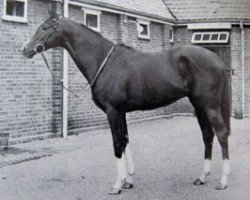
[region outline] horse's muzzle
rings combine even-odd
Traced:
[[[28,41],[24,43],[21,49],[22,52],[24,56],[29,57],[27,58],[31,58],[36,54],[41,53],[45,51],[45,48],[43,44],[37,44],[34,48],[30,48],[28,44],[29,44],[29,41]]]
[[[30,41],[27,41],[22,45],[21,50],[22,52],[26,51],[26,47],[29,42]]]
[[[29,41],[27,41],[22,45],[21,50],[23,55],[29,58],[32,58],[34,56],[35,52],[33,50],[29,51],[28,48],[29,50],[28,45]]]

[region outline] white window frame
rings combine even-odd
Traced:
[[[17,16],[7,15],[7,0],[4,0],[4,13],[2,17],[3,20],[17,22],[26,23],[28,22],[27,18],[27,14],[28,0],[16,0],[14,1],[24,2],[24,16],[22,17]]]
[[[191,42],[194,44],[206,44],[211,43],[209,44],[215,43],[219,43],[223,44],[228,43],[229,39],[229,32],[225,31],[218,31],[216,32],[197,32],[193,33]],[[213,40],[211,39],[213,34],[218,34],[218,38],[217,40]],[[226,38],[222,40],[219,39],[221,34],[225,34],[226,36]],[[195,36],[198,36],[196,35],[201,35],[201,39],[201,40],[195,40]],[[202,39],[204,36],[205,35],[209,35],[209,39],[207,40],[203,40]]]
[[[88,26],[86,24],[86,19],[88,14],[91,15],[96,15],[97,17],[97,27],[93,27],[87,26],[90,28],[95,31],[99,32],[101,31],[100,24],[100,19],[101,11],[92,10],[83,8],[82,9],[84,13],[84,25]]]
[[[170,31],[172,33],[172,37],[170,37],[169,38],[170,43],[174,43],[174,31],[172,27],[169,29],[169,36],[170,36]]]
[[[137,19],[137,23],[139,27],[140,25],[140,24],[148,26],[147,27],[147,33],[149,34],[146,35],[140,33],[142,32],[140,32],[138,27],[138,38],[142,39],[146,39],[149,40],[150,38],[150,21],[143,20],[139,19]]]

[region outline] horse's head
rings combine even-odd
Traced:
[[[59,15],[55,13],[51,13],[49,19],[44,22],[44,23],[40,25],[36,32],[30,41],[28,41],[23,45],[22,50],[23,54],[29,58],[31,58],[35,55],[42,52],[46,51],[46,50],[54,47],[59,46],[60,42],[59,27],[61,20],[62,16]]]

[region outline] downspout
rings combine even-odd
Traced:
[[[245,33],[243,21],[240,21],[241,37],[241,65],[242,69],[241,71],[242,73],[241,72],[242,80],[242,118],[244,118],[245,112]]]
[[[62,130],[63,132],[63,138],[68,138],[68,92],[67,90],[63,90],[63,126]],[[63,53],[63,84],[67,89],[68,87],[68,56],[69,56],[67,51],[64,48]],[[67,18],[68,16],[68,9],[69,1],[67,0],[63,0],[63,16]]]

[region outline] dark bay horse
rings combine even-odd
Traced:
[[[106,113],[110,126],[113,139],[114,151],[117,161],[118,176],[115,183],[111,190],[110,194],[119,194],[122,188],[129,188],[133,187],[134,165],[130,148],[126,120],[126,113],[131,111],[153,109],[159,107],[168,105],[184,97],[188,97],[195,109],[199,124],[202,132],[205,148],[205,160],[204,167],[200,176],[194,182],[195,186],[204,184],[206,178],[210,174],[213,142],[214,135],[215,133],[222,148],[223,166],[223,170],[221,179],[217,189],[225,189],[227,186],[227,181],[230,171],[228,145],[228,138],[230,131],[229,92],[226,73],[223,62],[217,55],[201,47],[189,46],[183,46],[175,48],[171,50],[154,53],[144,53],[123,45],[115,45],[87,27],[78,24],[57,14],[52,14],[49,19],[40,26],[31,40],[23,48],[23,52],[28,58],[32,58],[36,54],[54,47],[61,47],[66,49],[69,53],[82,73],[91,85],[92,96],[96,105]]]

